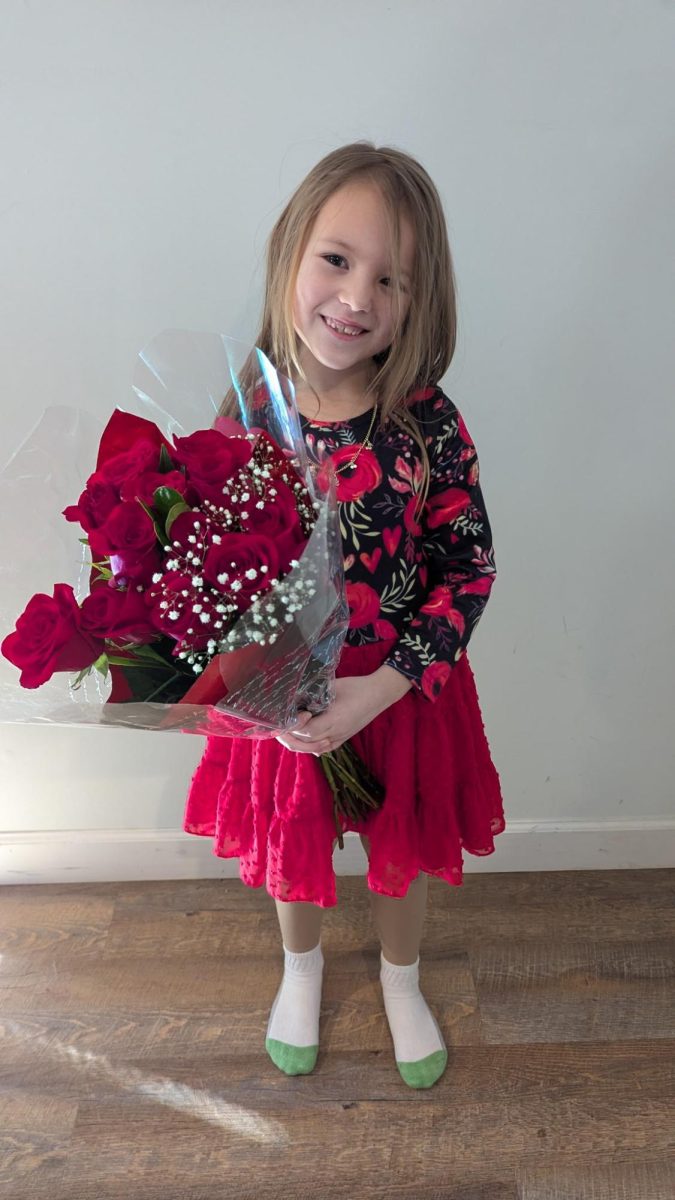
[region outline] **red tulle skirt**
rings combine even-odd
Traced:
[[[402,898],[420,870],[456,886],[462,883],[462,849],[477,857],[494,853],[494,836],[505,829],[500,783],[486,739],[473,673],[465,653],[456,664],[435,702],[413,688],[353,737],[352,745],[385,788],[384,805],[361,823],[343,823],[343,828],[366,835],[370,844],[367,886],[374,892]],[[240,878],[248,886],[265,887],[271,896],[284,901],[305,901],[329,908],[337,903],[333,855],[336,832],[332,794],[316,756],[287,750],[274,738],[263,740],[208,737],[205,752],[193,776],[186,803],[183,830],[214,839],[213,853],[222,858],[238,857]],[[337,676],[370,675],[386,658],[394,642],[387,640],[360,647],[344,645]]]

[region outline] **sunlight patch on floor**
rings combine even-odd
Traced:
[[[148,1097],[159,1103],[262,1144],[276,1145],[287,1144],[290,1139],[284,1127],[276,1121],[266,1119],[246,1108],[226,1101],[216,1094],[173,1081],[165,1077],[151,1077],[134,1067],[116,1066],[105,1056],[63,1044],[56,1040],[39,1035],[6,1018],[0,1029],[0,1035],[26,1042],[32,1052],[38,1048],[52,1056],[71,1063],[80,1069],[103,1075],[125,1090]]]

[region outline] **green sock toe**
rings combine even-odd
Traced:
[[[277,1067],[288,1075],[293,1075],[310,1073],[315,1066],[318,1054],[319,1045],[304,1047],[299,1047],[273,1039],[267,1038],[265,1044],[267,1052]]]
[[[446,1048],[432,1053],[427,1057],[415,1062],[397,1062],[398,1071],[407,1085],[413,1088],[427,1088],[433,1085],[441,1076],[445,1070],[448,1057]]]

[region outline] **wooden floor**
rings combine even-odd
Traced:
[[[280,979],[281,955],[274,905],[265,891],[248,889],[237,880],[6,887],[0,889],[0,1194],[4,1200],[183,1200],[407,1197],[452,1200],[674,1200],[675,1187],[675,870],[469,874],[459,889],[431,880],[420,980],[449,1046],[449,1064],[442,1081],[428,1091],[410,1091],[397,1074],[379,988],[379,947],[370,922],[364,878],[338,877],[339,906],[324,913],[323,944],[326,961],[318,1064],[311,1076],[287,1078],[264,1054],[265,1023]]]

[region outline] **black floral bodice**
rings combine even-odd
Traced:
[[[337,475],[341,530],[350,621],[347,641],[354,646],[385,639],[396,639],[385,662],[402,673],[429,699],[434,701],[466,647],[487,602],[496,573],[491,530],[479,482],[479,465],[476,450],[456,405],[437,387],[429,387],[411,395],[408,402],[426,441],[431,470],[431,482],[426,504],[418,521],[414,512],[422,477],[420,449],[413,437],[392,425],[371,435],[372,449],[363,447],[355,464]],[[331,459],[336,468],[350,462],[366,438],[373,414],[371,410],[355,418],[326,423],[300,418],[309,456],[316,464]]]

